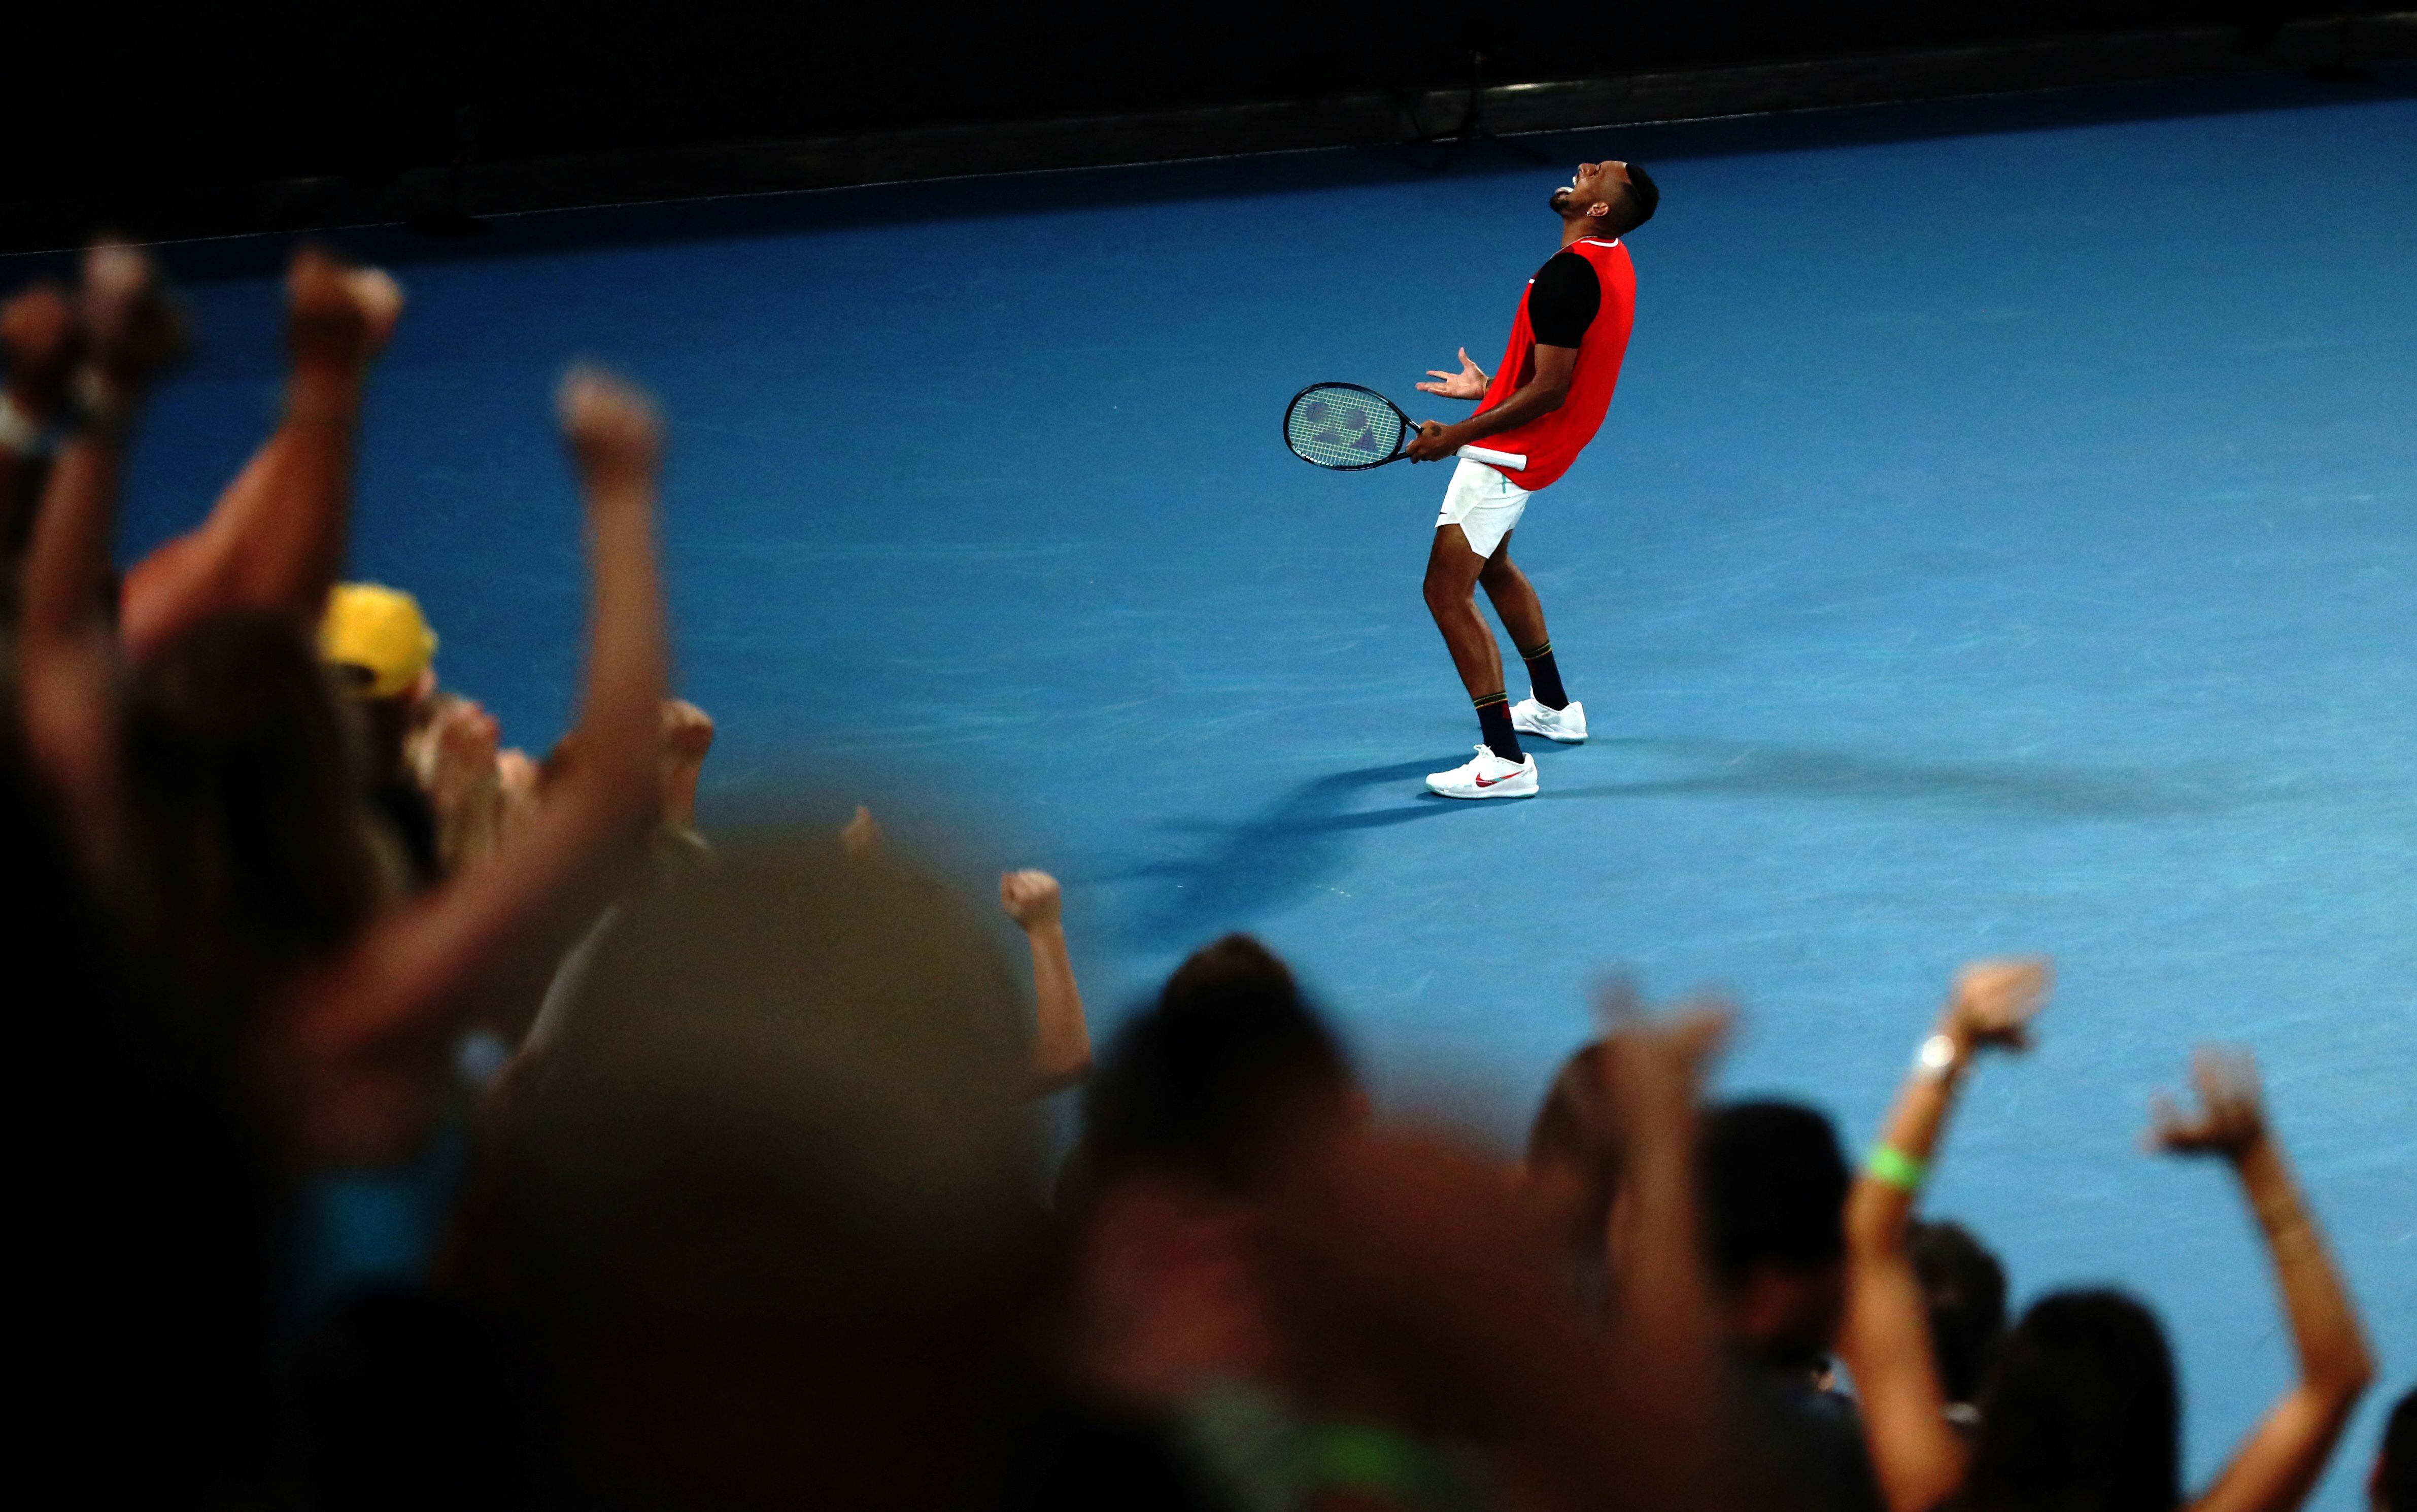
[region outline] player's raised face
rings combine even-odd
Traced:
[[[1547,201],[1554,212],[1566,218],[1588,214],[1598,206],[1606,208],[1617,205],[1626,192],[1628,182],[1627,166],[1623,161],[1580,162],[1569,186],[1555,189]]]

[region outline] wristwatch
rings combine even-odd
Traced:
[[[1918,1049],[1914,1062],[1914,1073],[1925,1081],[1941,1081],[1953,1071],[1959,1059],[1959,1049],[1953,1037],[1946,1033],[1938,1033],[1926,1038]]]

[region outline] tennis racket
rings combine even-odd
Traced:
[[[1365,470],[1403,460],[1408,444],[1419,432],[1419,425],[1383,395],[1359,385],[1330,382],[1311,385],[1295,395],[1285,412],[1284,430],[1286,447],[1308,463],[1337,470]],[[1528,457],[1470,445],[1458,448],[1457,455],[1517,471],[1526,469]]]

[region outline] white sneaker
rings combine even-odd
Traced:
[[[1432,791],[1443,796],[1467,799],[1506,798],[1533,796],[1538,793],[1537,769],[1532,756],[1524,756],[1518,764],[1504,760],[1481,742],[1472,761],[1453,770],[1428,775],[1426,781]]]
[[[1587,738],[1587,728],[1582,703],[1573,701],[1561,709],[1556,710],[1543,705],[1531,696],[1513,705],[1510,711],[1514,730],[1523,734],[1533,734],[1562,743],[1583,743]]]

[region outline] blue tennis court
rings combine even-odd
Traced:
[[[1391,1096],[1443,1097],[1509,1135],[1587,1026],[1587,984],[1622,963],[1657,994],[1724,983],[1751,1014],[1725,1082],[1817,1099],[1862,1142],[1957,961],[1982,953],[2053,952],[2061,981],[2038,1054],[1988,1071],[1968,1099],[1929,1206],[1969,1221],[2006,1255],[2018,1293],[2107,1278],[2153,1298],[2181,1350],[2193,1474],[2204,1475],[2288,1378],[2289,1353],[2250,1225],[2221,1172],[2142,1155],[2146,1101],[2209,1036],[2255,1048],[2284,1134],[2356,1285],[2394,1392],[2417,1370],[2417,74],[2358,89],[2234,83],[1540,138],[1555,167],[1474,154],[1439,174],[1388,153],[1337,153],[529,219],[452,248],[365,234],[346,245],[396,263],[414,302],[372,397],[353,571],[418,592],[443,637],[438,671],[539,750],[563,727],[580,612],[577,519],[546,409],[561,364],[598,355],[655,388],[674,427],[668,535],[683,688],[721,723],[707,783],[724,817],[769,801],[874,805],[897,833],[953,836],[978,864],[1046,866],[1066,880],[1077,963],[1101,1026],[1191,947],[1229,928],[1255,930],[1315,981]],[[1284,401],[1312,379],[1361,381],[1397,397],[1462,345],[1490,366],[1524,280],[1555,246],[1544,193],[1595,155],[1649,162],[1665,189],[1661,215],[1635,236],[1636,334],[1604,436],[1516,535],[1593,743],[1542,749],[1539,800],[1461,806],[1424,795],[1421,777],[1466,759],[1477,729],[1418,592],[1443,468],[1314,471],[1279,444]],[[191,252],[205,351],[148,423],[129,502],[129,552],[192,519],[266,428],[280,380],[267,247]],[[2372,1409],[2353,1429],[2317,1505],[2350,1508],[2374,1435]]]

